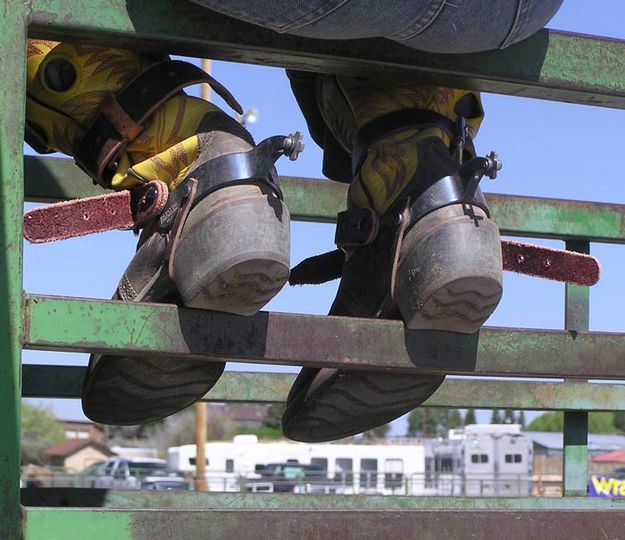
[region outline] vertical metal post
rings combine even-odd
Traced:
[[[207,404],[201,401],[196,403],[195,407],[196,415],[195,434],[196,456],[196,464],[195,487],[195,491],[207,491],[206,472],[205,473],[206,463],[206,457],[205,453],[207,436]],[[210,99],[210,86],[204,83],[201,90],[201,97],[207,101]],[[202,59],[202,69],[210,74],[211,70],[211,61],[207,59]]]
[[[21,345],[23,321],[22,269],[23,159],[23,142],[26,82],[26,43],[27,3],[17,0],[5,0],[0,11],[3,16],[2,32],[0,32],[0,49],[2,53],[0,64],[0,538],[10,540],[21,538],[20,508],[19,503],[20,447],[21,361]]]
[[[588,412],[582,411],[580,412],[564,412],[563,437],[563,490],[565,496],[586,496],[587,492],[588,472]],[[565,294],[565,329],[572,331],[587,331],[589,327],[589,288],[567,284]],[[565,246],[569,250],[589,254],[591,245],[585,241],[568,241]]]
[[[195,404],[196,419],[195,432],[196,456],[196,463],[195,486],[195,491],[207,491],[206,472],[205,473],[206,457],[207,421],[207,404],[204,402],[199,402]]]

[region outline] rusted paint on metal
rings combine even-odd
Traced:
[[[31,31],[34,36],[109,45],[113,39],[116,46],[147,50],[152,53],[162,52],[315,71],[416,81],[500,93],[619,108],[625,108],[625,43],[618,40],[606,40],[552,31],[543,31],[507,49],[476,54],[438,55],[417,51],[383,39],[357,40],[316,40],[276,33],[223,16],[189,3],[182,11],[176,2],[165,0],[152,0],[148,11],[140,1],[114,0],[82,0],[78,3],[61,0],[32,0],[33,12]]]
[[[330,509],[316,510],[231,510],[94,510],[29,508],[27,539],[32,540],[71,540],[84,538],[84,530],[77,527],[62,527],[63,523],[80,523],[85,526],[90,521],[89,529],[93,531],[95,527],[108,534],[94,537],[138,540],[160,538],[235,538],[242,540],[264,538],[306,539],[333,538],[349,539],[374,538],[414,538],[438,540],[442,538],[502,538],[511,539],[546,538],[557,540],[570,540],[572,530],[577,538],[620,538],[623,525],[623,512],[611,510],[545,510],[541,511],[519,510],[497,510],[493,511],[433,509],[425,510],[334,510]],[[46,536],[42,536],[42,532],[51,532]]]
[[[625,500],[579,497],[537,497],[507,498],[431,496],[370,495],[326,495],[259,493],[206,493],[175,491],[132,491],[74,488],[23,488],[22,493],[22,504],[29,507],[67,507],[125,509],[183,509],[187,508],[202,509],[296,509],[377,510],[384,509],[413,510],[426,509],[469,510],[617,510],[625,513]]]
[[[621,410],[625,401],[625,385],[616,384],[563,383],[465,379],[461,380],[448,378],[423,405],[428,407],[477,408],[506,408],[518,410],[581,410],[614,411]],[[226,372],[205,397],[204,401],[254,403],[277,403],[285,401],[296,375],[281,373],[248,372]],[[23,365],[23,397],[50,398],[80,398],[82,381],[86,368],[75,366],[27,365]]]
[[[486,328],[473,335],[431,331],[406,331],[401,322],[263,312],[253,317],[246,318],[167,305],[133,304],[108,301],[27,296],[29,331],[23,346],[33,349],[148,355],[191,355],[209,360],[247,361],[256,363],[428,373],[538,377],[607,378],[625,378],[625,334]],[[47,324],[53,316],[57,324]]]
[[[562,239],[573,238],[596,242],[625,243],[625,205],[492,194],[486,194],[488,203],[502,233],[511,236],[554,238]],[[69,159],[25,157],[25,191],[28,200],[42,202],[55,202],[61,200],[98,195],[102,193],[101,189],[93,184]],[[293,219],[331,223],[335,221],[337,213],[345,208],[347,185],[327,180],[281,177],[282,187]]]
[[[588,487],[588,411],[566,411],[564,414],[563,427],[563,487],[565,496],[581,496],[586,495]],[[589,288],[567,284],[565,296],[565,329],[575,332],[589,330]],[[590,254],[590,244],[584,241],[576,240],[566,242],[566,249],[586,254]]]
[[[19,504],[20,416],[21,380],[20,376],[22,325],[24,319],[22,311],[22,239],[23,173],[22,163],[26,75],[26,24],[29,13],[29,6],[27,2],[16,0],[6,0],[0,4],[0,18],[3,27],[0,36],[0,48],[2,55],[0,62],[0,353],[0,539],[14,540],[21,536],[21,514]]]

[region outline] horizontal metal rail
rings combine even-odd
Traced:
[[[522,410],[580,410],[613,411],[621,410],[625,401],[625,385],[576,383],[447,379],[439,389],[423,404],[427,407],[481,408],[494,408]],[[254,372],[226,372],[203,400],[213,402],[270,403],[284,402],[295,377],[291,374]],[[23,365],[23,397],[54,398],[80,398],[82,381],[86,368],[74,366],[27,365]]]
[[[140,355],[176,355],[212,361],[229,361],[386,371],[390,369],[398,372],[533,377],[552,377],[625,379],[625,334],[491,328],[485,328],[473,335],[435,331],[405,331],[402,322],[262,312],[253,317],[242,317],[199,310],[178,308],[170,305],[136,304],[108,301],[39,296],[27,296],[25,300],[26,313],[24,347],[31,349]]]
[[[392,534],[396,538],[458,538],[459,531],[464,538],[544,538],[570,540],[572,530],[577,538],[596,538],[601,534],[606,538],[619,538],[623,529],[623,511],[591,509],[546,510],[451,510],[441,507],[416,510],[392,509],[364,510],[351,508],[346,510],[310,508],[306,509],[220,509],[208,510],[192,509],[122,510],[25,508],[25,540],[83,539],[87,530],[90,537],[99,539],[134,540],[161,538],[234,538],[239,540],[265,538],[331,538],[352,539],[385,537]]]
[[[186,2],[182,10],[179,3],[171,0],[150,0],[149,5],[137,0],[32,0],[30,33],[35,37],[84,42],[146,50],[152,53],[160,52],[341,74],[414,80],[499,93],[625,109],[625,42],[545,30],[510,48],[478,54],[442,55],[420,52],[383,39],[338,41],[307,39],[273,32],[222,16]]]
[[[625,510],[625,499],[558,497],[523,497],[519,498],[410,496],[394,495],[337,495],[285,494],[265,493],[261,494],[241,493],[212,493],[169,491],[88,489],[80,488],[23,488],[22,493],[22,504],[34,507],[45,507],[67,505],[78,507],[143,509],[160,508],[178,508],[217,509],[221,508],[265,510],[274,509],[329,509],[346,510],[350,509],[377,510],[389,509],[406,510],[419,510],[432,508],[460,510]]]
[[[625,205],[527,197],[487,194],[488,203],[502,233],[506,235],[564,239],[576,239],[595,242],[625,243]],[[49,202],[102,194],[101,188],[93,185],[90,179],[75,166],[71,160],[63,159],[26,157],[25,162],[25,200]],[[329,181],[283,177],[281,180],[286,200],[293,218],[306,221],[333,222],[337,213],[345,208],[347,185]]]

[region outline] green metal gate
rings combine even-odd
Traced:
[[[594,537],[602,530],[610,539],[624,535],[625,509],[621,501],[587,498],[587,410],[619,411],[625,401],[625,387],[617,384],[591,385],[586,379],[625,379],[625,334],[588,332],[588,289],[567,285],[564,331],[484,328],[477,336],[437,333],[405,333],[401,323],[267,313],[243,320],[220,314],[163,306],[133,305],[93,300],[29,295],[22,290],[22,207],[25,200],[52,201],[95,194],[96,190],[69,161],[23,157],[26,36],[77,41],[194,56],[357,75],[398,76],[486,91],[625,109],[625,42],[545,31],[510,49],[473,56],[428,55],[383,41],[335,43],[278,35],[185,5],[184,14],[175,0],[2,0],[3,25],[0,40],[0,196],[0,470],[0,538],[37,540],[174,538],[351,537],[393,535],[397,537],[555,538]],[[84,494],[79,504],[58,492],[55,507],[20,507],[19,480],[20,397],[79,397],[83,367],[21,366],[21,348],[61,351],[148,354],[155,351],[213,359],[289,365],[360,368],[524,377],[565,377],[565,382],[447,380],[427,406],[564,410],[564,497],[557,499],[488,499],[240,494],[168,493]],[[587,253],[591,242],[625,243],[625,206],[494,195],[487,198],[503,235],[564,239],[569,249]],[[345,199],[344,186],[284,178],[285,197],[295,219],[331,222]],[[285,399],[292,375],[227,373],[209,396],[216,401],[276,402]],[[190,345],[184,338],[187,330],[200,326],[208,330]],[[319,335],[313,346],[304,336]]]

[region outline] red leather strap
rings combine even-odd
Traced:
[[[157,181],[135,188],[132,192],[127,190],[104,195],[56,203],[31,210],[24,215],[24,236],[30,243],[44,243],[112,230],[132,228],[141,225],[161,213],[166,203],[168,194],[167,186],[162,182]]]
[[[595,257],[570,251],[554,249],[536,245],[505,240],[501,242],[502,246],[503,269],[509,271],[557,281],[570,283],[585,286],[591,286],[597,283],[600,277],[601,269],[598,261]]]

